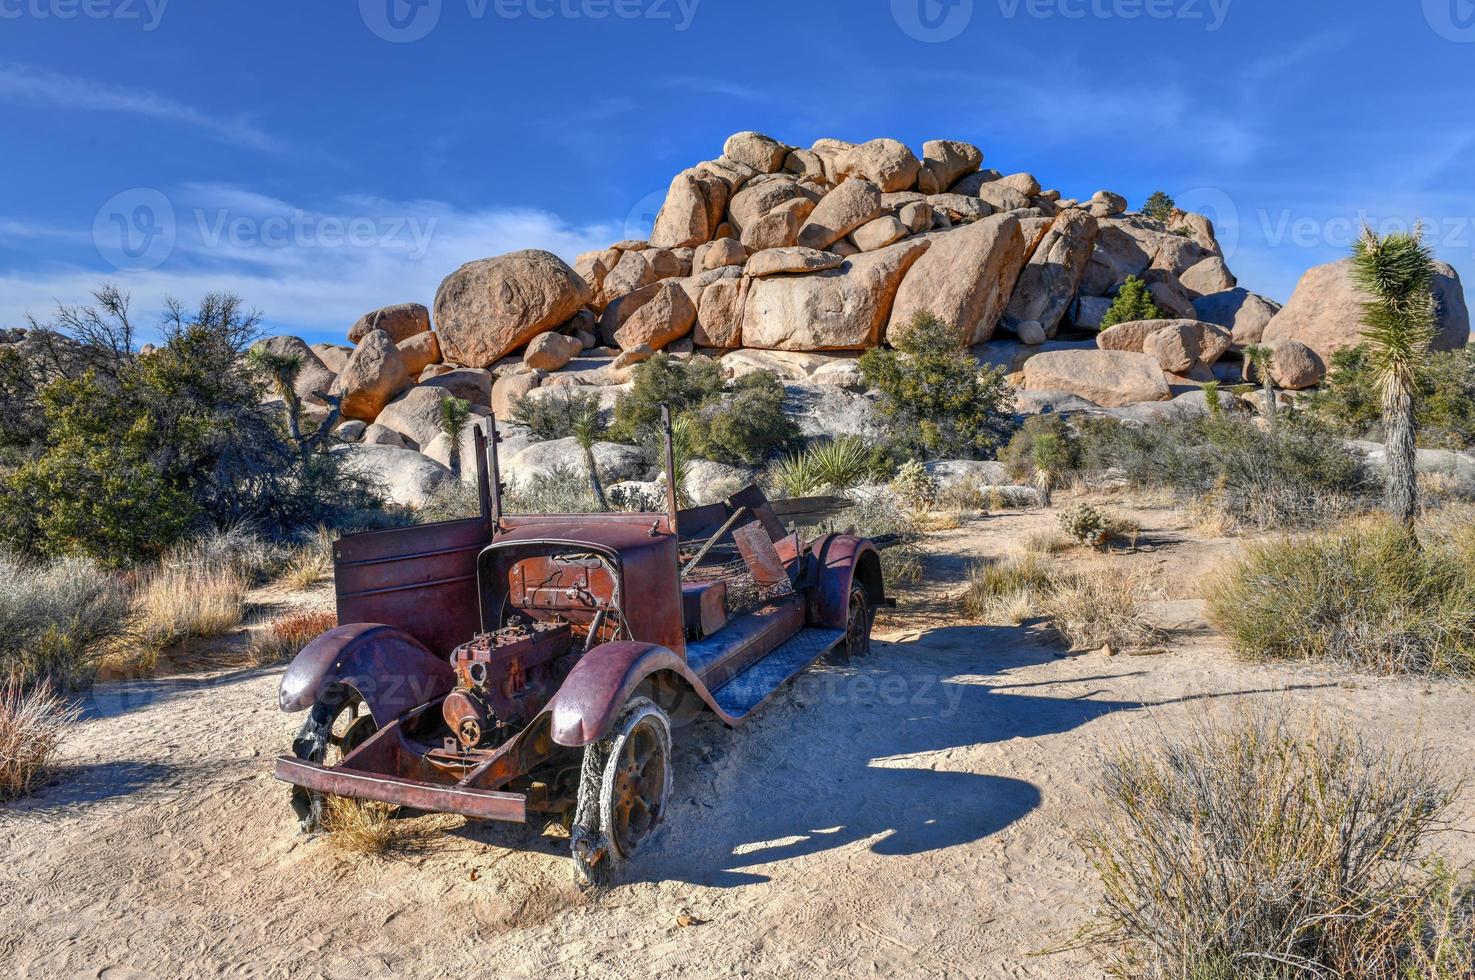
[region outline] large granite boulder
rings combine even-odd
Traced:
[[[413,450],[387,445],[352,444],[335,447],[331,452],[339,456],[345,471],[366,480],[392,503],[410,507],[422,507],[439,487],[453,481],[454,477],[449,468]]]
[[[797,240],[798,245],[822,250],[828,248],[851,232],[884,213],[880,191],[874,183],[860,179],[847,179],[823,197],[800,229]]]
[[[1092,255],[1098,231],[1098,221],[1076,208],[1064,212],[1054,220],[1020,273],[1004,317],[1004,324],[1018,332],[1018,325],[1030,321],[1038,322],[1047,337],[1054,337],[1078,291],[1086,266]]]
[[[385,330],[396,344],[431,329],[429,309],[418,303],[404,303],[385,307],[362,316],[348,331],[348,340],[356,345],[371,331],[376,329]]]
[[[1224,327],[1231,332],[1233,344],[1237,349],[1262,341],[1265,328],[1281,308],[1280,304],[1242,288],[1228,290],[1199,297],[1193,303],[1197,319]]]
[[[1019,220],[1008,214],[989,217],[968,225],[931,233],[902,243],[931,242],[931,246],[910,268],[897,291],[886,335],[893,336],[910,322],[918,311],[927,310],[960,328],[963,342],[970,345],[988,341],[1012,293],[1025,260],[1025,243]]]
[[[390,335],[382,330],[374,330],[365,335],[334,384],[334,393],[341,397],[340,412],[344,418],[372,422],[392,399],[411,384],[411,378],[401,354]]]
[[[743,313],[741,336],[746,347],[807,351],[866,349],[880,344],[899,285],[908,271],[930,247],[926,239],[911,239],[848,259],[837,268],[811,275],[751,278]]]
[[[1156,359],[1152,355],[1115,350],[1063,350],[1042,353],[1029,359],[1023,367],[1023,388],[1027,390],[1068,392],[1105,407],[1119,407],[1146,401],[1165,401],[1171,398],[1171,390]]]
[[[447,277],[440,285],[435,300],[435,317],[442,351],[448,360],[471,367],[487,368],[538,335],[564,323],[589,302],[593,293],[581,277],[559,257],[547,251],[531,249],[467,263]]]
[[[1362,343],[1363,307],[1371,298],[1354,284],[1351,277],[1351,258],[1310,269],[1303,275],[1291,299],[1264,329],[1263,340],[1268,343],[1286,340],[1296,340],[1313,350],[1328,364],[1335,351]],[[1433,285],[1436,307],[1436,335],[1431,348],[1440,351],[1457,350],[1467,345],[1470,338],[1470,318],[1459,276],[1453,266],[1436,261]]]

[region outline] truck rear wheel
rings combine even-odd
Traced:
[[[654,834],[665,816],[672,783],[670,722],[665,712],[647,698],[639,697],[630,700],[610,736],[586,748],[571,846],[580,883],[593,886],[608,881],[615,865],[630,858]]]
[[[847,661],[864,656],[870,652],[870,636],[873,618],[869,597],[863,584],[857,582],[851,586],[847,609],[846,632],[841,644],[841,661]]]

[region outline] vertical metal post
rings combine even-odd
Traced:
[[[661,416],[665,445],[665,469],[667,488],[668,518],[671,532],[679,542],[677,480],[675,464],[674,436],[669,404],[662,403]]]
[[[502,515],[502,486],[500,475],[498,446],[501,440],[498,430],[496,417],[493,413],[489,418],[487,448],[487,455],[490,472],[490,509],[493,534],[499,529]]]

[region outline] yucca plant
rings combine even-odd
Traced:
[[[1263,401],[1266,418],[1273,424],[1277,421],[1278,409],[1272,376],[1273,350],[1270,346],[1262,344],[1249,344],[1244,347],[1243,354],[1246,367],[1246,379],[1250,379],[1252,371],[1254,379],[1259,381],[1264,395]]]
[[[823,485],[815,458],[808,450],[790,453],[771,464],[768,471],[768,481],[772,489],[786,499],[809,496],[817,492]]]
[[[838,438],[814,443],[805,451],[812,459],[820,486],[834,493],[844,494],[861,483],[872,465],[869,448],[863,440],[854,436],[842,436]]]
[[[1363,335],[1377,382],[1384,425],[1387,466],[1387,508],[1390,514],[1411,530],[1417,509],[1416,450],[1417,426],[1415,400],[1420,374],[1424,367],[1435,332],[1435,307],[1430,285],[1434,274],[1432,252],[1423,238],[1423,226],[1416,226],[1412,232],[1380,236],[1367,226],[1353,248],[1352,280],[1372,297],[1363,307]]]
[[[582,451],[593,497],[600,511],[608,511],[609,507],[598,472],[597,460],[593,451],[594,445],[602,439],[607,429],[597,402],[591,402],[580,405],[570,421],[571,434]]]
[[[1054,488],[1061,475],[1069,465],[1069,449],[1059,434],[1052,432],[1043,432],[1036,437],[1031,448],[1031,459],[1036,487],[1040,492],[1042,506],[1050,507]]]
[[[1220,382],[1216,380],[1205,382],[1202,387],[1206,408],[1211,416],[1217,416],[1220,412],[1222,407],[1220,386]]]
[[[294,443],[301,444],[301,401],[295,390],[296,381],[304,365],[304,358],[298,353],[276,353],[263,346],[255,346],[247,353],[247,360],[251,368],[266,378],[274,392],[282,397],[287,407],[287,423],[290,436]]]
[[[454,476],[459,480],[461,476],[461,443],[463,433],[470,419],[470,403],[465,400],[447,396],[439,404],[438,429],[448,438],[448,464]]]

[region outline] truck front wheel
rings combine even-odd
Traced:
[[[665,712],[646,697],[631,698],[610,736],[586,747],[572,837],[573,858],[581,884],[602,884],[609,880],[614,865],[629,858],[653,836],[666,814],[672,783],[670,722]]]

